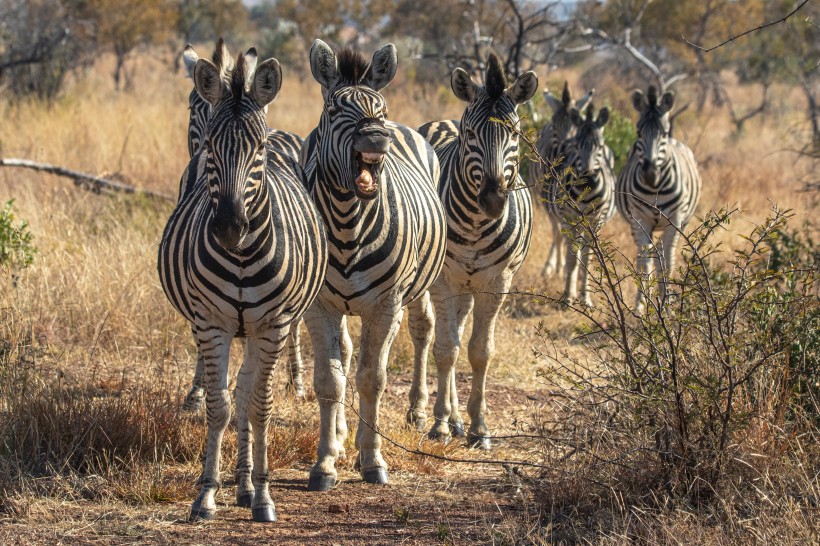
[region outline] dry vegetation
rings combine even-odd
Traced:
[[[178,413],[192,374],[194,348],[187,325],[165,301],[155,271],[155,251],[171,205],[132,198],[93,195],[46,175],[7,169],[0,171],[0,203],[13,198],[16,216],[29,222],[38,251],[30,268],[0,275],[0,543],[245,543],[262,536],[283,543],[317,540],[329,543],[545,543],[555,541],[602,543],[662,543],[809,542],[817,540],[818,466],[816,429],[779,429],[765,421],[752,428],[761,460],[731,480],[747,479],[761,494],[745,504],[732,497],[705,507],[656,501],[633,506],[634,499],[613,494],[591,500],[586,494],[600,495],[581,468],[555,457],[544,438],[501,438],[492,454],[471,452],[455,442],[447,446],[430,443],[402,426],[413,348],[405,328],[394,345],[385,404],[388,461],[394,483],[384,488],[361,485],[350,458],[341,465],[342,486],[331,496],[303,491],[317,439],[315,399],[294,400],[281,393],[271,430],[272,492],[281,522],[265,529],[251,524],[241,509],[229,507],[234,493],[227,487],[220,492],[221,509],[214,524],[192,525],[184,522],[195,488],[205,427],[201,417]],[[188,81],[146,55],[137,64],[131,93],[115,92],[110,79],[112,59],[104,59],[50,106],[34,101],[0,105],[0,156],[30,158],[91,173],[118,176],[132,184],[174,195],[187,158],[185,133]],[[750,122],[743,136],[735,136],[724,112],[687,113],[678,121],[677,136],[690,144],[701,163],[704,186],[701,211],[740,207],[730,226],[716,236],[730,248],[742,247],[741,237],[766,218],[773,202],[794,210],[793,226],[817,217],[816,195],[798,193],[801,165],[787,152],[797,96],[783,87],[770,117]],[[489,419],[496,436],[542,433],[558,405],[543,377],[555,364],[538,354],[546,349],[535,328],[539,322],[566,358],[587,361],[595,355],[576,335],[586,318],[522,296],[510,299],[497,333],[497,355],[489,381]],[[457,115],[461,105],[446,91],[422,91],[400,78],[386,92],[392,119],[411,125]],[[269,125],[306,135],[319,118],[319,85],[285,73],[283,92],[269,111]],[[531,253],[516,280],[517,289],[557,296],[562,283],[539,277],[551,237],[542,212],[538,210]],[[562,477],[516,463],[507,466],[467,464],[409,454],[401,446],[455,459],[491,459],[558,465]],[[603,234],[629,257],[634,252],[625,222],[617,217]],[[599,89],[599,95],[627,115],[627,89]],[[225,441],[225,481],[229,486],[235,438]],[[466,400],[469,367],[463,357],[459,369],[460,395]],[[554,85],[575,73],[555,73],[547,81]]]

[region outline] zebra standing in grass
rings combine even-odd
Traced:
[[[537,161],[531,165],[528,174],[528,184],[534,189],[533,194],[544,203],[552,229],[552,240],[548,257],[541,274],[550,276],[564,271],[563,238],[560,227],[560,219],[551,214],[551,208],[548,200],[550,188],[555,182],[552,165],[556,171],[562,170],[559,164],[560,146],[574,134],[575,128],[570,119],[570,110],[574,107],[580,111],[584,108],[594,93],[594,88],[575,102],[567,81],[565,83],[561,98],[557,98],[547,90],[542,93],[553,112],[550,122],[542,128],[536,143]]]
[[[347,431],[344,419],[346,368],[339,347],[343,316],[359,315],[363,324],[356,382],[360,402],[356,446],[359,450],[358,466],[366,483],[387,483],[387,467],[380,450],[378,405],[386,383],[387,358],[401,321],[403,305],[411,307],[411,328],[417,359],[425,357],[431,338],[432,321],[429,299],[423,295],[440,273],[445,254],[445,220],[435,189],[440,167],[433,149],[416,131],[387,120],[387,103],[379,91],[391,82],[397,69],[396,49],[391,43],[376,51],[370,63],[357,52],[345,48],[338,56],[322,40],[315,40],[309,54],[312,74],[322,88],[324,106],[318,126],[309,136],[303,153],[310,190],[328,230],[329,264],[326,282],[315,304],[304,317],[315,349],[314,384],[320,408],[321,424],[317,462],[310,471],[310,490],[327,490],[334,486],[336,479],[335,461],[342,452]]]
[[[191,519],[212,519],[216,508],[214,496],[219,486],[220,448],[231,410],[228,373],[231,340],[235,337],[245,338],[245,355],[237,381],[237,421],[238,425],[237,504],[251,507],[254,521],[275,521],[275,509],[268,490],[267,431],[273,404],[271,384],[273,369],[284,348],[290,327],[309,307],[321,288],[327,266],[327,246],[324,226],[305,188],[304,174],[298,163],[268,144],[265,110],[281,88],[281,71],[276,59],[269,59],[256,68],[241,54],[227,83],[218,67],[204,59],[197,60],[193,75],[197,91],[213,108],[205,128],[201,151],[188,164],[181,187],[185,189],[165,229],[159,250],[158,267],[162,287],[171,302],[193,325],[197,346],[204,363],[208,432],[205,463],[201,479],[202,488],[191,509]]]
[[[189,95],[188,151],[190,159],[199,151],[212,109],[211,104],[201,97],[194,86]],[[299,326],[295,325],[288,340],[288,360],[289,364],[288,387],[297,396],[304,397],[303,372],[303,364],[301,355]],[[296,134],[269,128],[268,144],[282,154],[298,161],[303,139]],[[204,382],[204,363],[198,351],[195,373],[191,388],[183,404],[183,409],[187,411],[199,411],[203,408],[205,395]],[[219,37],[212,55],[212,62],[219,70],[222,79],[228,82],[234,65],[223,39]],[[183,52],[183,62],[188,76],[193,80],[195,66],[200,57],[189,43]],[[252,48],[244,55],[249,67],[256,65],[256,50]],[[184,188],[180,188],[180,197],[184,192]]]
[[[560,219],[562,231],[570,234],[571,238],[566,240],[567,271],[564,298],[569,305],[577,300],[577,280],[580,258],[581,266],[581,303],[591,308],[592,300],[588,288],[589,282],[588,275],[589,259],[591,250],[589,238],[592,230],[597,233],[615,214],[615,187],[614,158],[610,149],[604,142],[603,128],[609,120],[609,110],[605,107],[601,109],[596,119],[594,105],[590,102],[586,109],[586,118],[575,108],[570,109],[570,118],[576,134],[561,145],[559,153],[564,159],[562,171],[564,175],[561,181],[549,187],[548,201],[553,216]]]
[[[519,144],[520,122],[516,106],[532,98],[539,83],[534,72],[525,72],[510,87],[497,56],[490,54],[485,87],[475,84],[466,71],[458,68],[452,72],[451,85],[456,96],[468,104],[460,121],[430,122],[418,130],[433,144],[442,166],[438,192],[447,216],[447,256],[443,272],[430,291],[435,307],[435,335],[434,354],[438,371],[438,391],[434,408],[435,422],[428,435],[433,438],[446,438],[452,435],[463,435],[463,421],[459,415],[455,379],[455,366],[467,317],[474,305],[473,328],[468,347],[468,355],[473,373],[471,393],[467,408],[471,421],[467,440],[471,446],[490,448],[489,431],[485,422],[485,390],[487,369],[494,350],[494,328],[501,307],[514,275],[524,260],[529,249],[532,227],[532,207],[530,195],[519,175]],[[415,424],[423,426],[423,407],[426,397],[415,400]]]
[[[637,124],[638,138],[630,150],[626,163],[617,180],[616,201],[618,209],[631,226],[632,234],[638,249],[637,271],[648,278],[653,272],[653,262],[658,261],[662,297],[666,295],[667,287],[664,279],[672,273],[680,234],[694,215],[700,196],[701,180],[693,153],[686,145],[670,136],[669,112],[674,107],[674,94],[669,90],[659,98],[655,86],[650,86],[646,95],[637,89],[632,96],[632,104],[640,115]],[[638,288],[636,312],[643,312],[646,296],[642,283]],[[653,240],[654,231],[662,231],[662,249],[656,249]]]

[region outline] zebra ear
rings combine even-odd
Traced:
[[[252,78],[249,95],[256,101],[258,105],[264,108],[274,100],[281,88],[282,75],[279,63],[274,57],[263,62],[257,69]]]
[[[244,55],[246,64],[246,68],[249,79],[256,69],[258,60],[258,56],[257,51],[255,47],[251,47]],[[252,83],[249,80],[248,84]]]
[[[338,73],[336,56],[332,49],[324,42],[317,38],[313,43],[309,54],[312,74],[315,80],[327,91],[335,85],[339,77]]]
[[[208,102],[213,105],[220,100],[224,92],[227,88],[220,76],[220,70],[211,62],[206,59],[200,58],[196,63],[194,70],[194,84],[196,89],[200,96]]]
[[[646,110],[648,106],[648,102],[646,97],[641,90],[635,90],[631,96],[633,106],[635,110],[641,113]]]
[[[383,89],[392,81],[396,74],[397,68],[397,55],[395,46],[391,43],[384,46],[374,53],[370,66],[362,82],[377,91]]]
[[[504,92],[518,105],[531,99],[538,87],[538,78],[534,71],[528,71],[518,77],[512,86]]]
[[[543,92],[543,96],[546,101],[552,110],[555,112],[559,111],[563,105],[560,99],[551,94],[546,88]]]
[[[188,77],[193,80],[194,76],[194,70],[196,63],[199,58],[198,54],[196,53],[191,44],[187,44],[183,52],[182,56],[185,69]]]
[[[660,102],[660,109],[662,113],[666,113],[672,110],[675,102],[675,97],[674,92],[670,91],[666,91],[663,95]]]
[[[472,80],[469,74],[464,70],[460,68],[455,68],[452,73],[451,78],[451,87],[456,97],[465,102],[470,103],[474,100],[476,94],[477,86]]]
[[[602,128],[608,123],[610,115],[609,108],[604,106],[599,112],[598,116],[596,120],[595,124],[597,128]]]
[[[573,107],[569,111],[569,116],[571,121],[574,126],[579,127],[582,125],[583,121],[580,111],[577,108]]]
[[[591,100],[594,94],[595,90],[593,87],[588,93],[576,101],[575,106],[581,111]]]

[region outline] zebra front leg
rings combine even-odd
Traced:
[[[212,520],[216,512],[215,495],[220,486],[219,474],[220,466],[220,455],[222,440],[230,418],[231,408],[231,397],[228,388],[228,370],[231,336],[217,329],[204,326],[197,328],[197,342],[203,353],[206,394],[206,412],[208,429],[205,462],[201,480],[201,491],[192,505],[190,516],[191,520]]]
[[[249,418],[253,433],[253,460],[252,483],[255,491],[251,507],[253,520],[257,522],[276,522],[275,506],[269,492],[268,445],[267,432],[272,413],[273,399],[273,375],[276,364],[287,343],[289,328],[275,328],[265,333],[264,337],[248,339],[248,356],[243,367],[248,366],[249,372],[254,377],[249,404]]]
[[[660,279],[661,301],[665,304],[671,295],[669,291],[669,280],[673,274],[675,265],[677,248],[680,237],[680,228],[671,225],[665,228],[662,237],[662,262],[660,266]]]
[[[353,344],[349,334],[346,317],[342,315],[341,324],[341,331],[339,347],[345,386],[347,385],[347,380],[353,353]],[[346,403],[344,397],[346,393],[346,388],[341,402],[336,413],[336,433],[338,456],[339,459],[346,459],[346,454],[345,442],[348,436],[348,427],[346,421]]]
[[[589,290],[590,264],[590,260],[592,252],[592,247],[590,241],[584,236],[581,252],[580,283],[581,281],[581,301],[584,306],[590,309],[594,307],[591,294]]]
[[[399,328],[403,312],[399,302],[395,307],[386,309],[381,313],[362,319],[363,323],[359,358],[356,375],[356,383],[359,396],[359,420],[356,437],[356,446],[359,450],[359,459],[362,477],[366,483],[375,483],[384,484],[388,482],[388,468],[380,452],[381,438],[379,431],[379,410],[380,400],[386,385],[386,371],[389,352]]]
[[[192,334],[197,344],[197,353],[195,371],[191,388],[183,403],[182,410],[190,412],[198,412],[202,410],[204,406],[205,396],[204,371],[204,359],[196,337],[196,332],[192,324]]]
[[[578,272],[580,253],[580,241],[575,231],[572,230],[569,237],[565,237],[566,245],[566,274],[565,287],[563,296],[564,302],[568,305],[574,304],[577,299],[577,288]]]
[[[432,343],[434,320],[433,312],[429,292],[425,292],[422,296],[408,305],[408,324],[414,347],[414,363],[412,383],[409,394],[409,400],[410,406],[406,416],[407,422],[417,430],[422,432],[426,427],[428,395],[427,382],[427,364],[429,348]]]
[[[654,247],[650,231],[643,228],[641,224],[633,222],[632,227],[633,237],[637,247],[636,273],[637,277],[637,291],[635,309],[635,314],[642,315],[645,309],[645,305],[648,291],[650,286],[654,260]]]
[[[296,398],[303,398],[305,394],[303,380],[303,362],[301,353],[300,338],[300,321],[294,321],[291,325],[287,343],[288,353],[289,370],[287,388]]]
[[[563,245],[563,237],[559,220],[550,213],[547,214],[552,228],[552,240],[549,253],[548,258],[542,271],[542,275],[551,276],[558,274],[565,268],[564,257],[562,253]]]
[[[305,321],[314,347],[314,386],[320,411],[320,431],[316,464],[311,468],[308,489],[312,491],[325,491],[335,487],[337,473],[335,465],[340,449],[337,433],[338,414],[342,409],[345,396],[346,379],[340,352],[342,316],[337,312],[325,308],[317,302],[312,305],[305,315]]]
[[[450,433],[454,438],[464,438],[466,435],[463,419],[460,414],[457,387],[456,364],[451,367],[449,394],[450,402],[450,416],[448,421]],[[459,340],[462,338],[463,330],[463,326],[459,333]]]
[[[471,391],[467,407],[468,413],[471,421],[467,438],[468,446],[483,449],[491,449],[491,444],[489,430],[485,423],[486,403],[485,391],[487,370],[494,351],[494,330],[498,314],[511,284],[507,282],[502,286],[498,287],[490,293],[475,294],[475,310],[473,316],[473,329],[468,348],[468,355],[473,373]]]
[[[251,390],[255,381],[255,372],[250,363],[258,360],[258,348],[254,345],[250,345],[246,338],[243,343],[244,349],[244,359],[237,378],[236,397],[237,444],[238,450],[235,472],[235,478],[237,483],[236,498],[237,506],[251,508],[255,491],[251,476],[253,467],[251,449],[251,432],[248,414],[248,406]]]

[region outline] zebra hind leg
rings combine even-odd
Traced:
[[[427,362],[429,349],[432,342],[434,319],[429,293],[425,292],[423,296],[408,305],[408,318],[409,328],[414,347],[414,366],[412,383],[409,394],[409,407],[406,418],[409,425],[413,426],[416,430],[421,431],[426,428],[428,395],[427,382]]]

